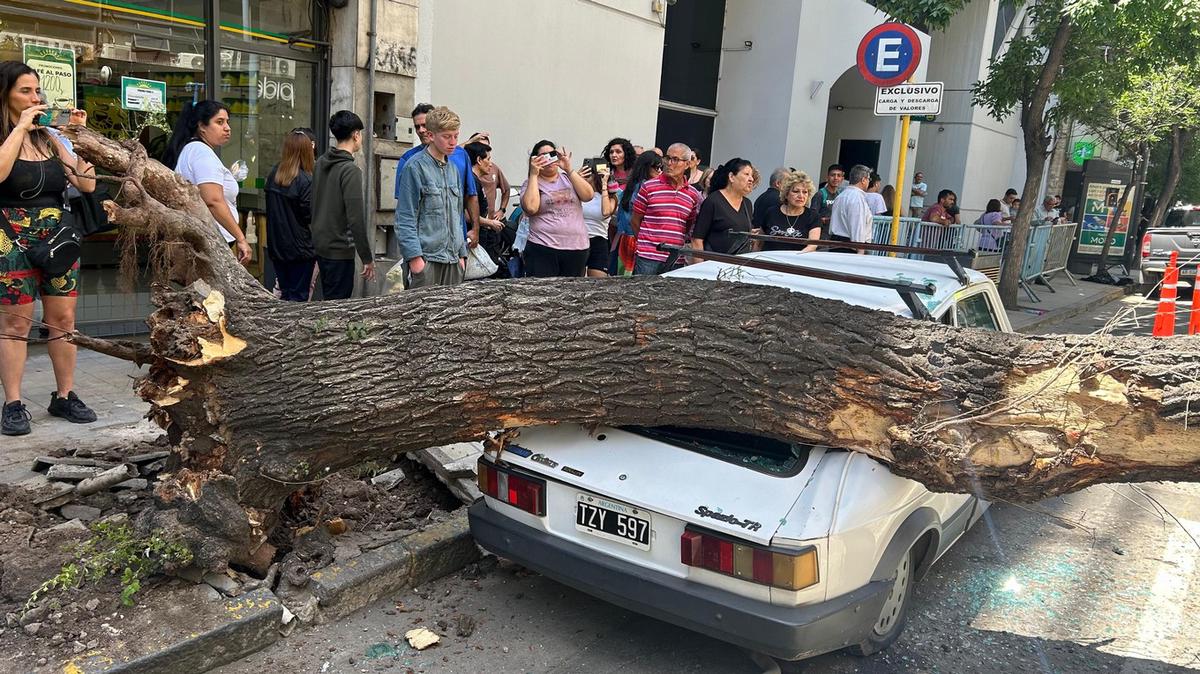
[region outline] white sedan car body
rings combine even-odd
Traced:
[[[792,445],[741,434],[671,428],[596,428],[562,425],[523,429],[497,462],[485,457],[479,463],[481,498],[469,508],[472,533],[484,548],[607,601],[775,657],[793,660],[851,646],[866,654],[888,646],[902,630],[911,586],[977,519],[989,504],[970,495],[931,493],[918,483],[892,474],[886,466],[863,454],[818,446]],[[779,251],[751,255],[773,261],[883,279],[934,283],[936,291],[922,299],[931,316],[946,323],[1011,330],[992,282],[971,269],[964,284],[945,264],[874,256]],[[801,292],[910,316],[909,308],[894,290],[708,262],[677,270],[670,275],[782,286]]]

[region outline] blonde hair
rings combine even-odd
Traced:
[[[445,106],[441,106],[435,108],[426,115],[426,129],[431,133],[438,133],[446,131],[455,131],[461,129],[461,121],[457,114]]]
[[[782,178],[779,183],[780,203],[787,203],[787,196],[796,185],[801,185],[807,187],[809,194],[809,204],[815,191],[815,185],[811,178],[803,171],[788,171]]]

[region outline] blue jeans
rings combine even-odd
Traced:
[[[657,275],[661,273],[663,263],[659,261],[651,260],[638,256],[635,261],[633,275],[637,276],[644,275]]]

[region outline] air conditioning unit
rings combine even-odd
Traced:
[[[178,53],[172,59],[172,64],[176,67],[192,70],[203,70],[204,62],[204,55],[196,53]]]
[[[131,49],[128,45],[104,44],[100,50],[100,58],[112,60],[128,61],[132,61]]]

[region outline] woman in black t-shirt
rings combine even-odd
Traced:
[[[769,212],[766,219],[765,233],[769,235],[813,239],[819,239],[821,235],[821,223],[818,209],[808,207],[815,187],[808,175],[801,171],[787,172],[780,182],[780,205]],[[816,251],[817,247],[813,245],[792,244],[764,242],[763,250],[799,250],[803,252]]]
[[[752,204],[749,197],[755,185],[753,165],[748,161],[738,157],[727,162],[717,169],[712,178],[710,191],[705,201],[701,204],[692,235],[692,248],[699,250],[707,250],[722,253],[737,254],[750,251],[750,240],[742,236],[738,236],[736,232],[759,233],[758,229],[752,229]]]

